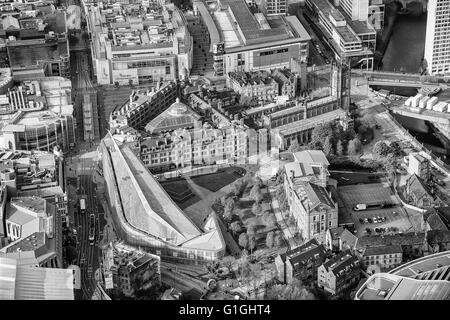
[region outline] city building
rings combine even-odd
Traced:
[[[272,77],[278,82],[279,86],[279,91],[278,95],[282,96],[286,96],[292,99],[297,96],[298,80],[298,75],[289,69],[285,68],[283,69],[275,69],[272,73]],[[303,76],[306,77],[306,75]]]
[[[355,300],[450,300],[450,278],[449,251],[432,254],[421,258],[410,261],[386,273],[377,273],[371,276],[358,290],[355,296]]]
[[[37,197],[42,198],[55,205],[56,209],[55,226],[58,227],[68,222],[68,210],[67,205],[68,201],[67,197],[66,182],[64,172],[64,162],[54,154],[45,152],[33,151],[34,152],[2,150],[0,153],[0,179],[2,186],[5,186],[9,195],[15,197]]]
[[[103,272],[106,278],[112,278],[112,287],[109,283],[107,286],[105,280],[105,289],[116,289],[121,292],[127,297],[131,297],[135,296],[136,292],[142,290],[150,290],[159,287],[161,284],[160,257],[137,249],[127,245],[122,242],[109,243],[103,250]]]
[[[139,155],[144,164],[153,172],[157,172],[166,171],[177,168],[189,167],[195,165],[207,165],[229,163],[246,163],[248,154],[248,139],[247,132],[238,127],[234,126],[228,128],[216,129],[206,124],[202,127],[190,130],[186,129],[178,129],[170,133],[155,137],[144,138],[139,141]]]
[[[419,154],[417,154],[411,153],[410,155],[409,153],[408,173],[412,175],[417,175],[417,176],[425,181],[427,181],[430,176],[430,161],[426,158]]]
[[[325,238],[326,248],[334,252],[340,252],[346,250],[350,250],[350,252],[354,252],[358,239],[354,234],[347,229],[341,226],[333,228],[327,230]]]
[[[359,259],[346,250],[325,262],[317,268],[318,276],[317,275],[318,283],[318,287],[334,295],[338,295],[352,287],[359,281],[360,275]]]
[[[427,8],[427,21],[424,58],[426,62],[428,73],[432,75],[439,75],[450,76],[450,48],[448,45],[448,35],[450,31],[450,17],[449,13],[450,9],[450,0],[429,0]]]
[[[364,252],[362,256],[363,263],[367,266],[374,265],[379,267],[384,270],[393,268],[401,264],[403,260],[403,251],[401,245],[380,245],[382,246],[367,247]]]
[[[261,0],[260,4],[259,2],[259,7],[262,12],[268,16],[275,15],[286,15],[288,10],[288,1],[286,0]]]
[[[419,280],[387,273],[376,273],[370,277],[356,293],[355,300],[446,300],[450,299],[450,282],[443,280]]]
[[[17,8],[12,12],[20,14],[16,17],[10,15],[6,15],[3,20],[3,26],[7,28],[4,35],[7,53],[14,81],[32,80],[48,76],[55,76],[70,77],[70,57],[68,40],[68,36],[65,11],[59,9],[48,11],[45,10],[46,6],[25,6],[22,10]]]
[[[12,259],[0,257],[0,288],[0,300],[74,300],[73,273],[72,269],[61,269],[33,267],[19,265],[15,259]]]
[[[4,101],[0,114],[0,125],[2,126],[0,137],[0,147],[5,149],[20,150],[38,150],[51,152],[56,147],[60,147],[66,150],[75,145],[75,127],[73,115],[73,106],[71,103],[71,80],[60,77],[48,77],[35,80],[22,82],[19,86],[8,91],[6,95],[0,96],[0,100]]]
[[[181,11],[172,4],[164,4],[158,1],[150,1],[127,3],[120,1],[102,1],[85,4],[84,7],[87,18],[87,27],[92,38],[91,47],[94,73],[98,84],[112,84],[127,85],[131,83],[135,85],[142,84],[152,84],[161,81],[171,81],[188,77],[192,66],[193,41],[188,29],[186,20]]]
[[[291,283],[296,279],[298,279],[305,283],[309,283],[314,282],[317,278],[317,271],[320,265],[325,261],[326,255],[326,250],[324,246],[318,243],[316,239],[313,239],[294,249],[278,255],[275,260],[275,263],[277,270],[279,280],[284,283]]]
[[[353,21],[369,22],[376,30],[381,30],[384,25],[384,21],[385,5],[383,0],[337,0],[333,2],[337,7],[341,8]]]
[[[118,237],[125,240],[127,244],[143,247],[146,251],[160,256],[162,260],[176,261],[184,263],[200,264],[215,260],[224,256],[225,252],[225,243],[216,216],[212,213],[202,226],[195,225],[185,213],[175,204],[156,179],[127,144],[120,145],[109,133],[101,142],[100,149],[107,202],[110,206],[111,215]]]
[[[308,54],[308,44],[311,38],[303,26],[295,16],[274,15],[270,16],[262,14],[252,14],[245,0],[217,0],[214,6],[209,6],[203,1],[194,1],[193,5],[195,14],[200,15],[209,32],[210,38],[210,49],[214,56],[214,74],[219,77],[235,71],[246,71],[269,70],[275,68],[289,68],[293,58],[302,61],[306,61]]]
[[[179,98],[176,98],[175,102],[168,108],[159,114],[145,125],[145,131],[152,135],[156,135],[177,130],[178,129],[185,129],[192,130],[196,127],[200,127],[201,121],[201,117],[193,110],[184,103],[180,102]]]
[[[155,89],[145,91],[141,90],[133,91],[129,97],[129,101],[124,104],[117,107],[112,111],[109,117],[109,127],[111,132],[114,133],[116,129],[132,128],[138,130],[143,130],[148,123],[174,103],[178,95],[178,87],[176,83],[172,82],[163,85],[155,90]]]
[[[59,215],[56,210],[55,205],[39,197],[18,197],[16,198],[11,198],[10,202],[6,204],[4,215],[6,236],[10,243],[6,246],[0,249],[0,256],[18,259],[20,265],[27,265],[58,268],[62,266],[62,230],[61,226],[56,224],[60,223]]]
[[[407,178],[404,192],[404,196],[408,202],[417,207],[424,208],[429,208],[433,206],[433,205],[437,203],[434,197],[428,187],[425,183],[423,179],[421,179],[417,174],[413,174]]]
[[[251,98],[255,98],[261,101],[273,101],[279,92],[279,85],[277,81],[271,76],[269,72],[265,71],[261,71],[247,72],[240,71],[238,72],[229,72],[227,75],[227,86],[243,96]]]
[[[298,230],[303,239],[309,240],[315,238],[321,243],[325,243],[326,230],[337,227],[338,211],[338,207],[337,203],[331,196],[330,191],[326,188],[329,174],[327,168],[329,163],[322,151],[312,150],[299,152],[294,154],[295,161],[285,165],[284,182],[285,193],[288,201],[289,212],[295,219]]]
[[[376,47],[376,30],[367,21],[367,2],[353,0],[334,1],[339,4],[336,8],[332,3],[327,0],[306,0],[307,14],[309,18],[315,23],[322,34],[327,45],[333,50],[336,59],[348,64],[352,67],[363,67],[367,70],[373,70],[373,53]],[[365,19],[362,22],[359,18]]]
[[[402,259],[405,260],[421,257],[428,252],[428,250],[425,232],[408,232],[408,233],[385,235],[373,235],[363,236],[358,239],[355,252],[360,257],[358,258],[363,259],[366,250],[369,250],[369,253],[377,250],[376,247],[401,246],[402,252]],[[394,253],[392,257],[379,257],[380,259],[389,258],[394,259]],[[388,260],[387,264],[389,264]]]

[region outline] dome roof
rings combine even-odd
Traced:
[[[179,98],[176,98],[176,100],[168,109],[168,113],[173,116],[181,116],[187,113],[187,107],[184,103],[180,102]]]
[[[195,124],[201,117],[193,110],[183,103],[177,98],[175,102],[167,109],[148,123],[145,128],[146,131],[152,134],[156,134],[162,132],[169,132],[177,129],[184,128],[193,128]]]

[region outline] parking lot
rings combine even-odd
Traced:
[[[370,184],[365,184],[349,185],[338,187],[338,192],[347,209],[351,214],[357,232],[357,236],[361,236],[369,234],[366,229],[370,229],[370,234],[376,234],[375,228],[385,228],[385,231],[405,232],[411,229],[412,225],[405,210],[400,205],[395,195],[387,183],[372,183]],[[393,208],[381,208],[369,209],[362,211],[354,211],[353,208],[356,204],[368,204],[383,203],[383,202],[395,204]],[[379,222],[374,222],[380,218],[385,221]],[[368,222],[363,222],[366,218]]]

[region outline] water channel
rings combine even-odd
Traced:
[[[419,73],[424,53],[427,15],[425,13],[419,16],[409,15],[398,15],[395,21],[393,32],[383,58],[382,62],[381,70],[388,71],[398,71],[414,73]],[[413,136],[427,147],[433,150],[436,155],[441,156],[445,154],[435,151],[444,147],[440,140],[437,138],[435,128],[426,121],[402,116],[400,115],[394,115],[397,121],[404,127],[410,131]],[[403,88],[385,87],[373,86],[374,90],[385,89],[393,93],[404,96],[412,96],[418,93],[416,88]]]

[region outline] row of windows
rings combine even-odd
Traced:
[[[255,55],[260,56],[264,56],[276,54],[288,52],[288,48],[283,48],[281,49],[273,50],[261,52],[259,52]]]

